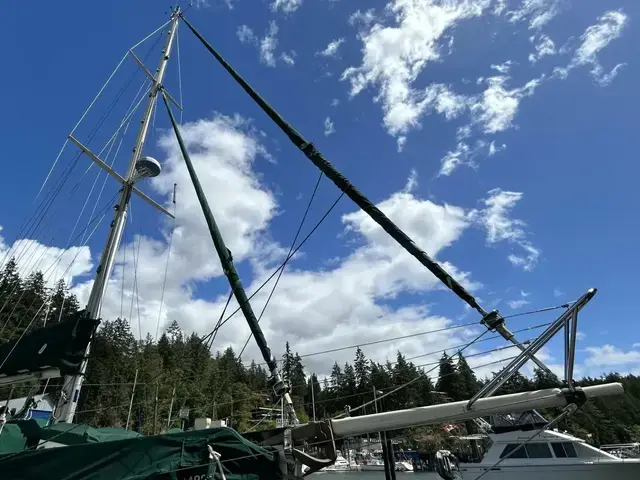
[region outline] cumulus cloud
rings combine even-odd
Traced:
[[[373,22],[360,33],[363,58],[360,66],[350,67],[343,72],[342,79],[350,82],[350,93],[353,97],[372,85],[378,88],[376,99],[381,103],[384,115],[383,122],[391,135],[400,135],[419,127],[419,119],[433,102],[428,91],[414,87],[414,83],[427,64],[440,58],[439,43],[445,33],[459,21],[479,16],[490,2],[484,0],[448,2],[393,0],[387,6],[387,11],[393,15],[394,24],[388,25]]]
[[[398,306],[393,300],[401,294],[444,294],[441,283],[365,214],[355,209],[341,217],[343,233],[339,238],[350,246],[348,253],[328,265],[300,267],[294,258],[282,277],[261,324],[277,356],[288,339],[301,354],[317,351],[330,346],[355,344],[387,337],[400,336],[409,331],[431,330],[452,325],[454,321],[433,311],[421,299]],[[175,139],[167,136],[161,138],[163,174],[151,181],[155,196],[170,205],[174,182],[178,184],[178,207],[162,311],[160,305],[167,254],[169,223],[163,223],[160,237],[137,236],[122,246],[105,298],[102,313],[103,318],[114,318],[122,314],[130,320],[136,336],[163,330],[175,318],[186,331],[207,332],[212,328],[226,301],[228,289]],[[212,118],[184,124],[182,132],[205,191],[212,200],[211,207],[221,231],[237,265],[251,266],[252,275],[244,280],[250,294],[268,277],[286,252],[269,237],[269,224],[278,210],[276,198],[261,182],[254,164],[269,156],[260,143],[261,134],[242,118],[217,115]],[[438,259],[472,224],[463,208],[421,199],[414,194],[418,175],[412,171],[405,186],[377,205],[431,255]],[[467,341],[472,331],[460,329],[455,331],[412,338],[364,350],[366,354],[378,361],[393,359],[398,348],[410,357]],[[241,348],[250,331],[239,314],[218,335],[214,348]],[[331,358],[311,357],[306,362],[309,371],[327,374],[334,360],[351,360],[352,350]],[[441,262],[460,282],[473,292],[481,286],[471,275],[442,258]],[[87,301],[92,282],[80,280],[73,289],[83,303]],[[259,312],[268,295],[269,285],[252,300],[255,310]],[[260,358],[257,348],[251,343],[243,358]],[[137,293],[133,288],[133,271],[137,263]],[[79,272],[86,273],[92,259],[87,255],[85,265]]]
[[[597,347],[586,347],[585,351],[590,355],[584,360],[584,364],[588,366],[609,367],[636,364],[640,364],[640,352],[632,350],[626,352],[619,348],[609,344]]]
[[[47,245],[39,241],[30,239],[18,239],[10,245],[5,244],[4,238],[0,234],[0,260],[3,266],[13,257],[16,261],[19,274],[24,277],[38,271],[42,271],[45,282],[48,287],[53,287],[58,280],[62,279],[70,286],[74,280],[91,272],[94,266],[92,261],[89,246],[72,246],[68,248],[63,248]]]

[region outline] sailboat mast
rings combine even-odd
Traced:
[[[137,179],[136,170],[136,163],[139,159],[144,148],[153,112],[156,105],[157,95],[161,89],[178,25],[180,11],[178,7],[172,14],[168,35],[154,79],[147,104],[130,161],[111,225],[106,244],[103,250],[86,309],[90,318],[97,319],[100,315],[103,299],[113,268],[116,256],[124,230],[131,196]],[[71,423],[74,417],[87,366],[90,347],[90,343],[87,347],[85,358],[79,374],[65,376],[62,391],[57,408],[57,421]]]

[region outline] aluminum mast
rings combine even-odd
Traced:
[[[144,115],[138,132],[136,141],[117,204],[105,247],[102,253],[94,282],[86,309],[91,318],[99,318],[103,299],[114,264],[116,256],[124,230],[131,196],[133,192],[138,193],[134,187],[136,181],[146,175],[136,170],[136,165],[141,157],[158,94],[161,88],[179,21],[180,11],[178,7],[171,15],[170,25],[168,35],[159,65],[155,75]],[[57,407],[57,422],[64,422],[71,423],[74,417],[87,365],[90,348],[90,343],[87,348],[85,358],[79,374],[71,376],[64,376],[63,389]],[[72,141],[82,148],[96,163],[100,164],[99,160],[77,141],[71,137]],[[145,176],[153,176],[159,172],[159,168],[157,172],[149,173]]]

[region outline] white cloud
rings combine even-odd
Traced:
[[[327,136],[331,135],[331,134],[335,133],[335,128],[333,123],[330,117],[326,117],[324,123],[324,135]]]
[[[375,9],[372,8],[363,12],[358,10],[349,16],[349,22],[351,25],[355,25],[359,24],[367,28],[375,19]]]
[[[529,29],[540,29],[552,19],[560,12],[561,0],[523,0],[519,8],[508,12],[507,16],[511,22],[529,21]]]
[[[486,142],[479,140],[475,142],[474,147],[465,142],[459,142],[454,150],[449,151],[441,160],[441,167],[438,176],[450,176],[456,168],[461,165],[469,166],[475,169],[476,165],[474,159],[486,146]]]
[[[404,193],[412,193],[418,185],[418,174],[416,170],[411,168],[410,175],[405,186],[403,190]]]
[[[514,62],[510,60],[507,60],[507,61],[501,64],[492,64],[491,67],[493,69],[504,75],[508,73],[511,67],[512,65],[513,67]]]
[[[337,56],[339,47],[344,43],[345,39],[343,38],[339,38],[330,42],[324,50],[317,52],[317,55],[328,57],[333,57]]]
[[[620,37],[627,23],[627,16],[620,11],[609,11],[604,14],[598,19],[598,23],[587,28],[581,38],[581,43],[576,50],[572,59],[566,68],[557,67],[554,73],[562,78],[566,78],[570,70],[579,66],[591,66],[591,73],[596,82],[603,86],[608,85],[615,77],[619,71],[625,64],[618,64],[611,69],[608,73],[605,73],[603,68],[598,59],[598,54],[612,41]]]
[[[520,299],[516,300],[508,301],[507,303],[510,308],[514,310],[519,309],[526,305],[530,304],[530,302],[526,300],[522,299]]]
[[[580,341],[584,340],[587,336],[584,332],[580,331],[579,330],[576,334],[576,338],[579,342]]]
[[[584,364],[588,366],[597,366],[608,367],[633,364],[640,364],[640,352],[632,350],[626,352],[615,346],[608,344],[600,347],[586,347],[585,351],[589,353],[589,357],[585,359]]]
[[[253,43],[257,42],[257,38],[251,28],[244,24],[237,28],[236,33],[241,43]]]
[[[535,53],[531,53],[528,58],[531,63],[535,63],[545,56],[556,55],[556,49],[555,44],[552,39],[547,36],[543,34],[539,37],[538,41],[535,45]]]
[[[433,313],[421,303],[399,307],[388,302],[402,292],[426,293],[445,289],[438,280],[399,246],[362,211],[354,211],[341,217],[345,232],[340,237],[351,246],[350,252],[328,265],[299,267],[293,259],[283,276],[260,324],[278,357],[286,339],[302,354],[338,345],[349,345],[452,325],[451,320]],[[261,134],[239,117],[216,116],[211,119],[183,125],[182,132],[205,191],[214,200],[211,205],[218,224],[237,266],[250,261],[254,277],[245,280],[246,290],[251,293],[264,281],[284,255],[284,250],[270,239],[268,227],[278,208],[275,196],[261,183],[253,165],[267,154],[259,142]],[[207,332],[212,328],[226,301],[228,289],[175,139],[162,137],[160,144],[165,153],[163,174],[151,182],[156,192],[169,205],[174,183],[178,183],[178,211],[160,325],[160,332],[175,318],[186,331]],[[121,251],[103,305],[103,319],[120,316],[122,300],[124,317],[130,318],[135,335],[156,332],[167,251],[166,223],[161,238],[137,237],[125,246],[129,251],[124,265]],[[402,191],[391,195],[377,205],[433,257],[439,258],[448,247],[457,241],[471,224],[464,209],[417,198],[413,192],[418,179],[412,171]],[[393,359],[398,348],[408,355],[416,355],[462,343],[469,338],[470,331],[460,330],[417,337],[364,349],[366,354],[378,361]],[[249,332],[240,315],[219,332],[214,348],[241,348]],[[310,372],[327,373],[334,361],[352,360],[353,352],[348,350],[329,357],[312,357],[304,360]],[[137,277],[141,322],[138,328],[137,308],[132,309],[133,249],[140,241]],[[444,267],[473,292],[480,286],[470,274],[441,259]],[[86,302],[92,281],[74,286],[82,302]],[[259,312],[270,290],[268,286],[251,301]],[[259,358],[256,346],[251,342],[244,359]],[[124,297],[121,288],[124,273]]]
[[[292,50],[288,53],[282,53],[280,57],[285,63],[291,66],[295,64],[295,62],[296,52]]]
[[[459,166],[464,165],[473,168],[477,167],[476,157],[486,152],[486,155],[493,156],[507,148],[505,144],[496,145],[494,141],[488,143],[483,140],[478,140],[472,145],[465,141],[458,141],[455,149],[448,151],[446,155],[441,159],[441,167],[437,176],[450,176]],[[466,126],[467,130],[463,130],[459,131],[459,138],[464,139],[470,135],[470,127]]]
[[[510,90],[506,88],[508,77],[504,76],[497,76],[484,79],[488,86],[482,95],[475,101],[471,107],[472,119],[475,124],[479,124],[483,129],[484,132],[489,134],[503,131],[513,126],[513,120],[517,112],[519,105],[521,99],[532,95],[541,82],[543,78],[531,80],[521,87]]]
[[[632,348],[640,348],[640,343],[634,343],[632,346]]]
[[[561,289],[555,288],[553,292],[554,297],[558,298],[563,296],[566,294],[560,290]]]
[[[277,38],[278,28],[275,21],[271,21],[266,34],[260,41],[260,61],[270,67],[275,67],[275,57],[274,53],[278,43]]]
[[[275,247],[266,246],[261,234],[275,213],[276,205],[274,196],[262,186],[252,167],[253,162],[266,153],[257,140],[259,136],[243,119],[217,115],[211,119],[183,125],[182,134],[206,193],[217,198],[211,207],[228,246],[232,250],[235,261],[240,262],[261,250],[266,254]],[[162,175],[152,180],[155,196],[171,199],[174,183],[178,184],[176,226],[172,243],[170,263],[160,324],[161,328],[177,318],[185,329],[203,331],[210,325],[212,312],[216,304],[194,296],[193,289],[198,282],[206,282],[221,275],[222,271],[182,158],[174,138],[167,136],[161,138],[160,145],[166,153]],[[155,335],[166,261],[168,231],[163,228],[164,240],[158,240],[143,236],[122,247],[128,249],[125,264],[120,251],[103,306],[103,317],[112,319],[120,315],[123,292],[124,314],[129,319],[134,269],[133,254],[140,241],[137,270],[138,294],[141,312],[141,331]],[[77,285],[74,289],[82,303],[86,302],[93,280]],[[143,203],[140,208],[149,208]]]
[[[475,210],[470,213],[470,217],[483,226],[487,233],[487,243],[494,244],[503,241],[517,245],[523,250],[525,254],[510,254],[507,259],[515,266],[521,267],[526,271],[534,270],[540,255],[539,250],[533,246],[527,238],[524,228],[526,224],[522,220],[509,218],[509,213],[522,198],[523,193],[506,191],[497,188],[488,192],[488,197],[484,200],[485,208],[479,211]]]
[[[506,144],[503,144],[496,146],[495,141],[492,141],[489,145],[489,149],[488,154],[489,156],[493,156],[498,153],[506,149]]]
[[[0,261],[4,260],[3,267],[12,256],[17,262],[18,272],[22,277],[26,277],[30,274],[38,271],[42,271],[45,282],[48,287],[53,287],[58,280],[62,278],[70,286],[75,279],[91,272],[93,266],[89,246],[72,246],[66,249],[46,245],[38,241],[29,239],[18,239],[10,245],[6,245],[2,236],[0,234]]]
[[[407,137],[405,136],[399,136],[397,139],[397,150],[400,154],[404,149],[405,143],[406,145]]]
[[[384,114],[384,124],[391,135],[400,135],[419,127],[419,119],[436,98],[429,97],[430,92],[414,88],[413,84],[428,63],[440,59],[439,42],[444,34],[459,21],[479,16],[489,4],[489,0],[453,1],[443,3],[431,1],[401,0],[393,0],[386,7],[395,20],[395,25],[386,26],[376,22],[360,34],[363,45],[361,66],[346,68],[341,79],[350,81],[350,92],[352,96],[357,95],[366,88],[374,85],[378,87],[377,100],[381,103]]]
[[[277,11],[279,10],[285,13],[292,13],[296,11],[302,4],[302,0],[275,0],[271,5],[272,11]]]
[[[335,99],[332,99],[331,104],[332,107],[337,107],[339,104],[340,103],[338,99],[337,98],[333,98]]]

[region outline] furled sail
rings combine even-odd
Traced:
[[[100,322],[99,320],[88,318],[86,311],[82,310],[67,317],[58,322],[36,329],[15,340],[0,345],[0,376],[13,376],[28,373],[34,374],[49,369],[59,369],[61,375],[71,375],[79,373],[81,364],[88,344]]]

